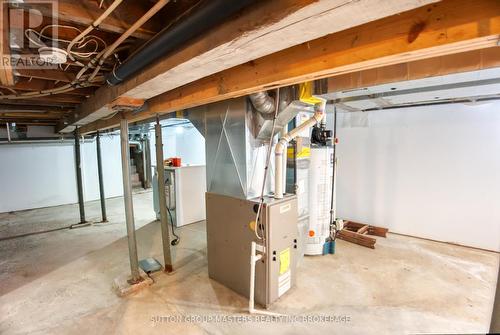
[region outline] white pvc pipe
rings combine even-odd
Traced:
[[[313,116],[300,125],[289,132],[282,137],[276,146],[275,151],[275,192],[274,196],[277,200],[283,198],[283,173],[283,155],[286,147],[288,143],[298,135],[302,130],[307,129],[313,126],[322,120],[325,114],[326,99],[317,105],[317,109]]]
[[[249,304],[249,314],[260,314],[272,316],[277,317],[284,316],[283,314],[260,310],[255,309],[254,299],[255,297],[255,272],[256,264],[263,256],[263,254],[257,254],[257,250],[262,251],[260,252],[265,252],[263,245],[259,245],[254,241],[252,241],[251,244],[250,267],[250,281]]]
[[[286,185],[287,165],[287,151],[288,143],[285,143],[283,150],[284,156],[282,160],[282,185],[285,185],[285,190],[284,190],[286,193]],[[287,124],[283,126],[283,128],[280,133],[280,139],[284,137],[287,134],[288,130],[288,126]]]
[[[251,245],[250,266],[250,282],[249,303],[249,312],[253,314],[255,310],[254,306],[255,284],[255,272],[256,262],[262,258],[262,255],[257,255],[256,252],[256,242],[252,240]]]
[[[11,142],[10,129],[10,125],[7,121],[6,125],[7,135],[8,140],[9,144]]]

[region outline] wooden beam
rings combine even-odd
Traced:
[[[33,97],[22,99],[6,99],[0,100],[1,103],[11,104],[13,102],[21,100],[24,101],[28,101],[32,103],[30,104],[41,102],[39,101],[45,102],[43,101],[54,103],[55,106],[59,103],[67,103],[76,105],[82,102],[84,98],[80,96],[67,94],[58,94],[54,95],[49,95],[38,97]]]
[[[430,58],[360,71],[334,76],[328,78],[328,91],[348,91],[366,87],[402,81],[413,80],[462,72],[472,71],[496,67],[500,67],[500,47],[485,48],[487,49],[476,50],[443,56]]]
[[[0,89],[6,90],[5,94],[9,94],[8,89],[13,89],[17,91],[21,91],[28,92],[46,90],[61,86],[64,84],[55,84],[54,81],[40,79],[36,79],[20,78],[12,87],[0,85]],[[89,97],[95,91],[95,87],[87,87],[85,88],[81,88],[66,92],[64,93],[66,94]]]
[[[4,119],[0,118],[0,122],[8,122],[15,123],[18,125],[48,125],[53,126],[57,124],[59,120],[46,120],[40,119],[42,120],[34,119],[8,119],[2,120]]]
[[[500,38],[500,1],[492,0],[475,1],[463,0],[448,0],[396,15],[357,27],[326,36],[229,69],[160,95],[148,100],[148,110],[139,114],[127,113],[123,115],[131,122],[139,121],[153,116],[248,94],[253,92],[356,71],[401,63],[495,46]],[[119,118],[115,117],[107,120],[94,122],[82,128],[82,133],[118,126]]]
[[[363,226],[356,230],[358,231],[355,231],[359,234],[363,234],[367,232],[368,232],[369,226],[367,225],[365,225]]]
[[[52,99],[45,97],[37,97],[39,98],[21,99],[6,99],[0,100],[0,111],[3,106],[7,106],[9,105],[18,107],[27,105],[30,106],[36,105],[39,110],[43,106],[54,108],[60,107],[65,108],[74,108],[79,104],[76,102],[56,101],[60,99]],[[66,100],[65,98],[62,100]]]
[[[48,119],[57,120],[61,118],[65,114],[62,112],[30,112],[14,111],[12,112],[0,112],[0,118],[5,120],[6,119]]]
[[[0,16],[1,14],[0,21],[0,84],[7,86],[11,86],[14,85],[14,80],[13,69],[10,63],[10,54],[9,21],[9,17],[8,2],[0,2]]]
[[[35,111],[39,112],[52,111],[64,111],[66,112],[71,110],[71,108],[64,107],[60,106],[50,106],[52,107],[48,108],[45,106],[37,105],[35,101],[32,101],[28,103],[24,104],[8,104],[2,103],[6,100],[0,100],[0,112],[9,111]]]
[[[53,69],[49,70],[45,69],[16,69],[16,75],[26,78],[35,78],[40,79],[57,81],[65,83],[68,83],[75,79],[76,74],[70,72],[57,69]]]
[[[322,36],[343,30],[436,1],[437,0],[407,0],[403,1],[343,0],[320,1],[314,0],[275,0],[258,2],[248,8],[240,15],[209,31],[200,38],[192,41],[172,55],[167,55],[132,78],[118,86],[100,88],[93,97],[80,106],[74,116],[67,120],[68,126],[61,124],[57,131],[69,131],[72,124],[84,124],[113,113],[105,107],[113,100],[120,96],[127,96],[142,99],[147,99],[227,69]]]
[[[373,249],[375,249],[375,247],[376,239],[365,235],[358,234],[358,233],[346,230],[341,230],[337,232],[337,238],[353,243]]]

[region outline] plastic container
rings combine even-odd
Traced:
[[[177,167],[181,167],[181,158],[179,157],[175,157],[173,158],[172,159],[172,166]]]

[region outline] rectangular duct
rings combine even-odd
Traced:
[[[263,118],[260,113],[256,112],[247,97],[240,97],[190,109],[184,114],[205,137],[207,176],[207,192],[230,196],[242,199],[250,199],[260,196],[265,170],[266,158],[272,126],[272,121],[269,117]],[[275,135],[301,110],[308,107],[297,101],[290,103],[290,94],[282,94],[275,130]],[[265,195],[269,195],[274,188],[274,162],[271,158],[265,189]]]

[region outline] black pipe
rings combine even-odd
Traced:
[[[86,223],[85,214],[84,202],[83,193],[82,176],[81,163],[80,149],[79,134],[79,129],[77,126],[74,131],[75,147],[75,159],[77,183],[78,198],[80,217],[80,224]]]
[[[106,207],[105,200],[105,196],[103,180],[102,163],[101,150],[100,135],[99,131],[97,131],[96,138],[96,146],[97,158],[98,176],[99,184],[100,196],[101,208],[102,218],[102,222],[107,222]]]
[[[202,34],[233,14],[256,0],[206,0],[204,4],[200,8],[172,27],[168,27],[161,31],[153,38],[133,54],[120,66],[107,76],[107,82],[111,85],[116,85],[142,69],[156,60],[176,50],[189,40]]]

